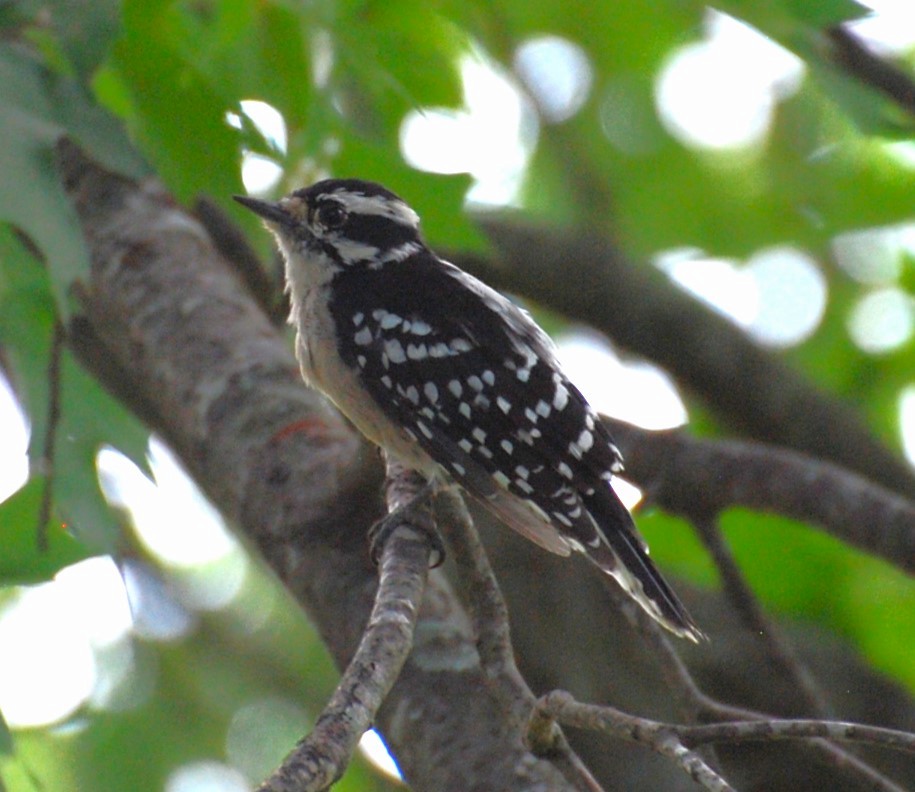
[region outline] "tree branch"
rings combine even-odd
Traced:
[[[915,504],[845,469],[783,449],[742,442],[695,439],[682,430],[649,431],[615,419],[604,418],[626,459],[625,476],[646,491],[650,500],[666,510],[699,521],[713,518],[729,507],[742,506],[786,516],[819,527],[840,540],[886,560],[909,574],[915,574]]]
[[[555,721],[532,717],[536,707],[536,699],[517,668],[511,643],[508,610],[484,549],[462,497],[456,490],[446,490],[440,494],[437,502],[440,524],[448,539],[457,569],[461,597],[473,618],[482,670],[506,711],[519,728],[526,728],[530,746],[535,755],[551,758],[575,787],[583,792],[601,792],[601,787],[588,769],[572,749]]]
[[[580,703],[565,691],[553,691],[538,702],[539,709],[562,724],[584,729],[600,730],[614,737],[639,743],[667,756],[680,760],[686,757],[685,748],[711,743],[733,743],[818,738],[876,745],[915,754],[915,734],[858,724],[819,720],[785,720],[779,719],[729,722],[706,725],[684,725],[664,723],[630,715],[614,708]],[[701,777],[724,783],[716,774],[708,776],[710,769],[698,760]],[[688,773],[697,763],[693,754],[690,763],[681,765]],[[873,788],[902,789],[893,784]],[[726,787],[705,786],[709,789]],[[671,744],[671,737],[678,738]]]
[[[430,511],[415,514],[413,519],[422,518],[424,525],[398,525],[384,543],[379,568],[379,583],[373,608],[358,648],[343,675],[330,701],[318,719],[312,732],[300,742],[277,770],[258,788],[259,792],[321,792],[340,778],[351,760],[361,737],[373,724],[378,710],[397,678],[412,647],[414,631],[425,587],[431,552],[429,537],[434,529]],[[389,514],[412,500],[422,484],[402,468],[389,466],[386,487],[386,500]]]
[[[575,701],[570,694],[560,691],[553,691],[537,703],[541,711],[563,724],[578,728],[599,730],[613,737],[641,744],[674,761],[684,772],[704,789],[716,792],[735,792],[733,788],[697,754],[687,749],[673,728],[667,728],[666,725],[628,715],[613,708],[582,704]]]

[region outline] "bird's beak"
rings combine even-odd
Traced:
[[[268,221],[284,226],[290,226],[293,222],[293,218],[280,204],[240,195],[234,195],[233,199],[256,214]]]

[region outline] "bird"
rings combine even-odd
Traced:
[[[370,180],[323,179],[274,202],[237,194],[236,201],[262,218],[282,254],[297,356],[305,383],[321,391],[368,439],[433,485],[455,483],[504,523],[544,549],[565,557],[577,550],[614,581],[657,622],[672,633],[697,643],[704,635],[652,561],[631,516],[610,484],[623,467],[621,452],[593,408],[562,370],[554,343],[524,309],[478,279],[435,254],[424,241],[418,214],[395,193]]]

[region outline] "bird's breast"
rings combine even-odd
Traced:
[[[327,396],[344,415],[371,441],[393,455],[408,467],[428,475],[437,473],[438,467],[421,448],[418,443],[392,422],[368,394],[356,370],[345,363],[337,347],[337,334],[333,318],[328,308],[329,302],[326,294],[321,293],[325,287],[318,287],[306,293],[301,301],[294,302],[291,319],[296,329],[296,353],[305,382]]]

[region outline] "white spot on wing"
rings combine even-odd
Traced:
[[[390,361],[393,363],[402,363],[406,361],[406,355],[402,344],[396,339],[390,339],[385,342],[384,347],[385,353]]]
[[[402,317],[392,313],[385,313],[385,315],[381,318],[380,323],[381,328],[387,330],[392,329],[403,322]]]
[[[408,343],[406,350],[407,357],[412,360],[424,360],[428,355],[428,351],[425,344],[418,344]]]

